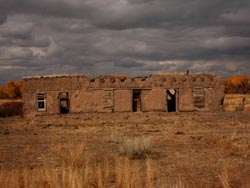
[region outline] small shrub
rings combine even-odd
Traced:
[[[114,133],[113,131],[107,139],[108,142],[111,143],[117,143],[118,144],[123,142],[124,138],[124,134],[118,131],[114,131]]]
[[[0,104],[0,117],[6,117],[15,116],[22,115],[22,106],[23,106],[22,102],[5,102],[7,103]]]
[[[149,138],[128,138],[124,139],[121,145],[120,152],[121,155],[129,157],[131,159],[142,159],[146,158],[146,156],[152,153],[152,147],[151,142]]]

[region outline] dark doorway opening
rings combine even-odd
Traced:
[[[69,97],[68,92],[60,92],[59,95],[59,110],[60,114],[65,114],[69,113]]]
[[[167,97],[167,111],[170,112],[176,112],[176,90],[174,89],[168,89],[166,93]]]
[[[140,112],[141,110],[141,90],[133,90],[133,102],[132,100],[133,104],[133,108],[132,106],[133,109],[133,112]]]

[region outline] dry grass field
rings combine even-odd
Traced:
[[[0,119],[0,188],[8,188],[40,188],[44,187],[53,188],[71,188],[90,187],[107,188],[111,187],[118,188],[142,187],[163,188],[250,188],[250,114],[244,113],[193,113],[124,113],[90,114],[72,114],[60,116],[48,116],[28,118],[12,117]]]

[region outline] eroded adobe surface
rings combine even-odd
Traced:
[[[194,74],[190,75],[182,74],[163,74],[159,75],[154,75],[146,77],[108,76],[89,78],[85,76],[51,76],[23,78],[23,91],[24,113],[31,115],[70,113],[91,112],[137,112],[160,111],[164,112],[175,111],[217,111],[221,109],[224,92],[223,78],[219,76],[208,74]]]

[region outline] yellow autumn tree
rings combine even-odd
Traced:
[[[8,98],[16,98],[16,86],[14,81],[13,80],[9,80],[7,83],[7,84],[4,89],[4,92],[7,94]]]
[[[0,99],[4,99],[7,98],[7,94],[5,92],[5,87],[1,86],[0,87]]]
[[[21,98],[22,96],[22,80],[18,80],[16,83],[12,80],[9,80],[6,84],[5,86],[0,86],[0,98],[3,99],[9,98],[12,99],[17,98]]]
[[[22,80],[19,80],[15,83],[16,87],[16,98],[21,98],[22,96],[22,88],[23,84]]]
[[[235,76],[232,76],[226,79],[225,79],[224,83],[225,89],[225,93],[229,94],[232,93],[239,93],[244,94],[248,92],[249,88],[249,78],[247,76],[243,75],[239,75]]]

